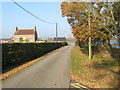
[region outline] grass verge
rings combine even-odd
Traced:
[[[81,51],[79,50],[82,49],[77,46],[74,46],[73,50],[72,51],[72,75],[71,75],[73,80],[77,81],[89,87],[94,88],[118,88],[119,82],[118,82],[119,80],[118,79],[119,75],[118,62],[115,58],[111,57],[108,52],[103,49],[101,50],[103,51],[101,51],[95,55],[94,55],[92,60],[88,60],[88,56]],[[120,58],[119,56],[118,58]]]

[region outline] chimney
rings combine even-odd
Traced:
[[[34,27],[35,35],[35,42],[37,39],[37,35],[36,26]]]
[[[18,29],[18,27],[16,27],[16,32]]]
[[[34,28],[35,32],[36,30],[36,25]]]

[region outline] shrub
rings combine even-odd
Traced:
[[[24,64],[22,63],[27,62],[34,59],[39,57],[51,51],[66,45],[68,44],[65,42],[62,43],[11,43],[13,44],[7,43],[3,43],[2,46],[2,67],[3,71],[11,66],[13,66],[19,64]]]

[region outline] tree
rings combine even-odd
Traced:
[[[72,29],[72,31],[73,35],[79,44],[79,45],[82,44],[85,46],[87,44],[89,47],[89,59],[91,59],[92,55],[92,50],[91,46],[96,44],[96,42],[102,41],[105,46],[105,43],[111,48],[110,41],[110,39],[114,36],[115,32],[115,23],[112,16],[111,15],[111,8],[109,11],[108,8],[109,8],[113,5],[112,4],[103,2],[63,2],[61,5],[62,12],[62,16],[65,17],[66,15],[69,24],[71,25]],[[107,50],[111,53],[111,49],[108,49]]]
[[[63,16],[67,16],[68,18],[68,22],[72,27],[72,31],[73,35],[80,44],[82,41],[82,45],[83,43],[85,44],[87,43],[89,47],[89,59],[93,58],[92,57],[92,41],[94,41],[97,37],[98,39],[97,33],[100,33],[97,31],[99,28],[99,19],[97,19],[96,14],[94,14],[98,12],[94,9],[94,3],[78,2],[70,2],[72,3],[67,2],[63,2],[61,5],[62,10],[62,14]]]
[[[29,39],[25,39],[25,42],[28,43],[29,41]]]
[[[104,18],[105,20],[104,19],[104,24],[103,28],[106,33],[109,33],[109,37],[106,38],[108,39],[103,40],[103,44],[109,52],[112,56],[112,47],[110,43],[110,39],[114,36],[118,37],[117,38],[117,41],[119,41],[119,37],[118,39],[119,35],[119,20],[120,22],[118,11],[120,9],[118,9],[120,6],[120,2],[119,5],[117,1],[117,3],[111,2],[105,2],[100,6],[103,6],[104,7],[102,15],[103,13],[105,17],[106,16],[109,18]]]
[[[119,35],[120,31],[120,1],[118,2],[114,2],[113,7],[113,16],[116,23],[117,33],[117,40],[120,47],[120,33]]]
[[[20,37],[19,40],[20,43],[23,43],[24,39],[23,41],[23,37]]]

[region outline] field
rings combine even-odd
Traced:
[[[91,88],[118,88],[119,82],[118,82],[120,72],[119,74],[119,70],[118,67],[119,59],[120,57],[118,53],[120,50],[120,49],[117,49],[117,52],[115,48],[114,51],[114,55],[115,53],[116,57],[111,57],[109,53],[105,50],[104,49],[103,47],[100,48],[100,52],[99,52],[94,55],[92,60],[88,60],[88,56],[80,50],[82,49],[77,46],[74,46],[74,47],[72,51],[72,76],[71,76],[73,80],[75,80]]]

